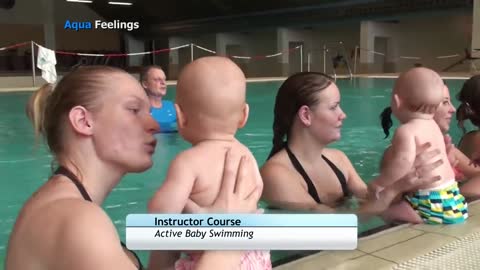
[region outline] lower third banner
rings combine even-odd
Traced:
[[[128,248],[134,250],[352,250],[357,248],[358,222],[357,216],[352,214],[210,214],[197,215],[193,214],[129,214],[126,220],[126,240]]]

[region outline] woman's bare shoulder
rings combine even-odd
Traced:
[[[79,224],[89,225],[85,228],[91,228],[95,227],[99,229],[111,226],[112,229],[114,229],[113,223],[103,209],[98,205],[80,198],[73,198],[63,198],[51,201],[35,207],[34,205],[28,206],[26,214],[32,218],[38,226],[44,226],[42,224],[51,226],[55,225],[65,231],[69,231],[69,228],[74,228]]]
[[[275,155],[266,161],[260,169],[261,174],[263,179],[268,182],[271,181],[281,181],[293,173],[290,171],[294,168],[288,163],[289,161],[285,153],[280,152]]]
[[[477,141],[480,140],[480,131],[472,131],[463,135],[460,141],[460,143],[468,143],[473,141]]]
[[[107,214],[97,205],[79,198],[61,198],[63,199],[53,200],[46,203],[36,201],[26,204],[22,210],[18,218],[11,235],[9,251],[13,257],[9,258],[14,261],[17,256],[23,257],[42,258],[38,261],[39,265],[45,264],[49,265],[54,269],[61,269],[56,265],[64,263],[62,258],[71,258],[76,256],[80,256],[81,251],[88,249],[102,242],[110,249],[115,249],[114,244],[118,245],[119,239],[114,226]],[[18,261],[14,263],[22,265]],[[58,254],[63,254],[59,258]],[[28,238],[28,242],[24,241]]]
[[[349,160],[348,156],[341,150],[333,148],[325,148],[323,151],[323,155],[326,157],[335,164],[342,164]]]
[[[473,132],[466,133],[460,140],[457,148],[467,156],[472,156],[470,155],[474,152],[480,151],[477,149],[480,145],[480,131],[471,131]]]

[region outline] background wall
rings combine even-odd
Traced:
[[[470,51],[480,41],[480,35],[472,35],[473,29],[480,29],[479,18],[474,23],[473,14],[479,12],[479,0],[475,0],[476,11],[456,10],[426,14],[420,13],[388,18],[388,21],[356,21],[306,25],[301,27],[284,26],[276,28],[248,30],[234,29],[230,32],[215,33],[169,37],[152,37],[156,42],[158,49],[192,43],[217,51],[221,55],[242,55],[255,56],[251,59],[234,59],[248,77],[264,77],[285,76],[306,69],[332,73],[332,57],[341,52],[350,63],[351,68],[357,67],[357,73],[387,73],[400,72],[415,65],[422,65],[441,71],[460,62],[465,56],[465,50]],[[32,1],[18,0],[11,10],[0,9],[0,47],[31,40],[55,50],[86,52],[136,52],[150,49],[152,43],[150,39],[131,39],[126,32],[105,30],[74,31],[63,29],[66,20],[77,21],[85,21],[104,20],[84,4],[70,3],[65,1],[45,0]],[[30,47],[24,47],[19,49],[0,52],[0,72],[28,72],[30,63]],[[158,54],[155,58],[155,63],[165,67],[169,79],[175,79],[181,68],[191,60],[190,48],[186,47],[175,52]],[[59,56],[59,65],[68,67],[88,60],[88,63],[106,63],[124,66],[141,66],[152,62],[153,57],[140,57],[108,59]],[[471,62],[467,61],[448,70],[467,72],[472,70]],[[194,59],[212,54],[194,47]],[[292,48],[303,44],[303,54],[301,58],[299,50],[287,52]],[[336,74],[347,74],[347,69],[342,65]],[[262,57],[283,51],[281,56],[269,58]],[[361,49],[357,53],[357,62],[355,63],[355,48],[358,44]],[[439,56],[457,56],[446,58],[439,58]],[[328,49],[324,57],[324,46]],[[372,54],[372,50],[383,54]],[[299,62],[303,56],[303,67]]]
[[[361,72],[399,72],[418,64],[432,68],[438,71],[441,71],[465,57],[465,49],[470,50],[470,46],[472,29],[472,14],[468,12],[454,12],[456,13],[421,15],[412,16],[405,18],[398,18],[397,22],[393,23],[362,22],[360,43],[362,48],[370,49],[387,54],[383,57],[366,51],[361,50]],[[449,71],[468,71],[470,67],[467,64],[457,66]],[[436,57],[443,56],[454,55],[456,54],[460,55],[457,57],[440,59]],[[402,57],[416,57],[420,59],[407,59]]]
[[[27,41],[32,41],[52,49],[67,51],[91,52],[96,51],[113,51],[117,52],[121,51],[123,42],[121,33],[117,31],[101,30],[76,31],[64,29],[65,20],[86,22],[84,21],[104,20],[84,4],[73,3],[69,3],[65,1],[45,0],[30,1],[28,0],[16,0],[15,6],[11,9],[0,9],[0,47],[11,45]],[[0,71],[5,72],[24,72],[31,69],[30,45],[13,50],[0,53]],[[77,63],[82,59],[74,56],[58,56],[59,69],[62,69],[62,65],[72,65]],[[87,59],[93,63],[99,62],[99,59]]]

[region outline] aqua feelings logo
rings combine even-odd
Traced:
[[[139,22],[123,22],[119,20],[110,21],[108,22],[99,20],[95,20],[93,23],[88,21],[82,22],[66,20],[64,25],[64,29],[75,30],[75,31],[86,30],[96,29],[111,30],[125,30],[130,31],[138,29],[140,26]]]

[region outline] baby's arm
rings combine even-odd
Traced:
[[[193,187],[195,180],[195,175],[189,168],[188,164],[190,164],[185,152],[183,152],[172,161],[168,169],[167,176],[164,182],[154,195],[148,205],[148,211],[151,213],[180,213],[183,211]],[[149,260],[148,269],[169,269],[174,266],[175,261],[179,258],[180,254],[174,251],[152,251]]]
[[[170,164],[165,181],[156,192],[150,201],[148,207],[149,212],[154,213],[181,213],[183,210],[191,193],[196,178],[193,172],[189,168],[189,164],[191,164],[184,152],[177,156]]]
[[[405,125],[401,125],[396,131],[392,141],[392,145],[390,151],[389,159],[384,162],[379,176],[373,183],[373,185],[384,187],[388,186],[408,173],[414,164],[416,149],[415,138],[411,129],[411,126]]]

